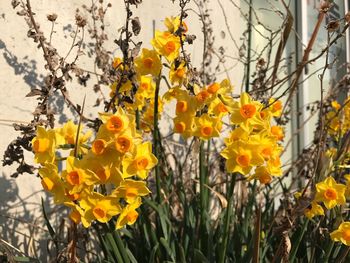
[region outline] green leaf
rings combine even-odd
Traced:
[[[167,253],[171,258],[175,263],[175,261],[174,252],[172,251],[167,242],[166,239],[162,238],[160,238],[160,242],[163,246],[165,249]]]
[[[151,252],[150,257],[149,263],[151,263],[155,262],[155,256],[159,247],[159,246],[158,242],[153,248]]]
[[[132,263],[138,263],[136,259],[133,255],[131,251],[127,248],[126,247],[126,251],[131,262]]]
[[[57,246],[55,239],[56,241],[56,234],[51,224],[50,223],[48,218],[47,215],[44,204],[44,201],[42,197],[41,200],[41,201],[43,213],[46,225],[48,229],[49,233],[51,237],[55,242],[56,246]]]
[[[17,256],[19,257],[15,257],[13,258],[15,262],[39,262],[39,260],[33,258],[21,256]]]
[[[194,262],[197,263],[209,263],[208,259],[207,259],[201,251],[197,249],[195,249],[194,252]]]

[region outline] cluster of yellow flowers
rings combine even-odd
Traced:
[[[90,143],[91,132],[83,134],[78,126],[69,121],[62,128],[46,130],[42,127],[37,127],[37,135],[32,142],[36,162],[42,165],[39,172],[44,189],[53,195],[55,203],[65,205],[71,208],[70,218],[76,223],[82,222],[85,227],[89,227],[94,220],[104,223],[117,216],[116,228],[120,228],[127,224],[133,224],[138,216],[136,209],[141,205],[141,197],[150,193],[144,181],[147,177],[148,173],[157,163],[157,158],[152,154],[151,143],[142,141],[142,135],[136,128],[135,116],[139,116],[139,128],[145,132],[152,131],[154,122],[154,108],[158,104],[158,113],[162,111],[164,101],[176,100],[176,115],[173,120],[174,124],[174,132],[185,138],[195,136],[203,140],[219,137],[222,131],[223,118],[226,117],[234,128],[225,140],[225,149],[220,153],[226,160],[227,172],[238,172],[250,179],[257,179],[263,184],[269,184],[273,177],[282,175],[280,156],[282,149],[280,143],[285,136],[282,127],[272,124],[273,117],[280,117],[282,109],[282,102],[271,99],[266,106],[254,100],[246,93],[241,94],[240,100],[234,100],[232,96],[233,87],[227,79],[203,87],[189,82],[190,73],[187,62],[180,58],[180,49],[186,36],[187,26],[178,16],[165,19],[166,31],[156,31],[152,42],[153,50],[143,48],[139,56],[134,59],[134,67],[136,74],[136,80],[119,80],[112,84],[110,96],[118,100],[120,95],[133,98],[133,102],[123,101],[123,108],[119,105],[115,114],[101,113],[100,118],[102,122],[95,139]],[[163,66],[162,57],[166,59],[169,70],[169,79],[172,86],[155,104],[155,100]],[[129,70],[128,65],[119,58],[114,58],[113,67],[123,76]],[[71,150],[68,156],[59,157],[67,150]]]
[[[133,90],[131,80],[126,80],[117,91],[119,80],[112,84],[110,96],[113,97],[116,92],[134,99],[132,103],[124,103],[128,112],[133,114],[137,111],[140,117],[140,128],[147,132],[153,130],[154,114],[156,86],[155,80],[160,80],[163,65],[161,59],[163,56],[171,66],[169,77],[171,83],[179,83],[185,81],[186,77],[186,69],[183,62],[176,66],[175,60],[179,57],[179,53],[181,45],[180,37],[176,35],[181,23],[179,17],[171,17],[165,19],[165,24],[168,30],[163,32],[155,31],[155,37],[151,42],[153,49],[143,48],[140,55],[134,59],[134,63],[136,75],[136,81],[133,83],[138,86],[136,93],[132,94]],[[114,58],[113,67],[121,72],[125,70],[123,62],[120,58]],[[159,96],[157,103],[158,107],[157,112],[161,113],[163,109],[163,101]],[[182,39],[187,31],[187,25],[182,21],[181,34]],[[159,113],[158,118],[161,117]]]
[[[229,113],[229,109],[233,102],[231,95],[232,88],[228,80],[223,80],[220,84],[215,82],[207,87],[201,89],[195,84],[193,88],[193,94],[189,91],[184,89],[180,86],[176,86],[165,93],[163,98],[166,102],[176,98],[176,115],[174,119],[174,132],[180,134],[185,138],[192,136],[196,136],[203,140],[207,140],[215,137],[219,137],[222,127],[222,118]]]
[[[282,110],[282,102],[270,98],[268,107],[264,107],[262,103],[252,100],[248,93],[242,93],[240,100],[233,103],[230,120],[232,125],[235,127],[231,132],[229,137],[225,139],[226,148],[220,153],[226,160],[226,168],[228,172],[237,172],[246,176],[250,174],[253,168],[255,168],[254,172],[248,178],[249,180],[254,179],[258,179],[263,184],[267,184],[271,182],[273,176],[281,176],[282,174],[280,155],[282,151],[280,143],[284,137],[284,132],[281,126],[272,125],[272,117],[280,117]]]
[[[260,102],[252,101],[247,93],[242,93],[240,101],[235,101],[232,97],[233,88],[228,79],[219,82],[215,82],[205,87],[200,87],[196,84],[188,85],[188,72],[186,61],[178,60],[181,38],[175,35],[180,24],[179,17],[165,20],[168,31],[162,32],[157,31],[152,43],[156,53],[165,57],[170,64],[169,78],[174,87],[168,90],[162,98],[166,102],[176,99],[176,106],[173,130],[184,138],[195,136],[203,140],[220,137],[222,130],[224,116],[230,116],[231,123],[235,128],[231,133],[230,137],[225,140],[226,147],[220,154],[227,159],[226,166],[228,172],[238,172],[244,175],[248,175],[254,166],[256,171],[248,179],[258,179],[261,183],[266,184],[270,182],[273,176],[278,176],[282,174],[280,156],[282,149],[279,143],[285,137],[282,127],[271,124],[272,117],[279,117],[282,110],[282,102],[272,99],[269,102],[270,107],[264,108]],[[143,56],[142,65],[149,64],[145,62],[150,56]],[[187,32],[187,26],[183,22],[183,32]],[[157,74],[160,68],[157,66]],[[151,59],[155,62],[155,57]]]
[[[224,80],[220,83],[214,83],[203,89],[199,89],[195,84],[193,96],[186,90],[176,87],[168,91],[164,96],[165,100],[173,99],[177,99],[176,108],[176,116],[174,119],[174,132],[180,134],[185,138],[192,136],[196,136],[203,140],[207,140],[215,137],[219,137],[222,130],[223,117],[229,114],[231,123],[235,128],[225,140],[226,148],[220,153],[226,160],[226,167],[228,172],[237,172],[247,176],[251,171],[256,166],[255,173],[248,178],[250,179],[258,179],[261,183],[266,184],[272,180],[272,176],[278,176],[282,175],[280,156],[282,149],[279,142],[284,139],[284,133],[282,127],[275,125],[271,125],[272,117],[276,117],[280,116],[282,108],[281,102],[271,99],[269,102],[270,106],[264,109],[262,104],[257,101],[253,101],[247,93],[241,94],[240,101],[236,101],[231,97],[232,87],[228,80]]]
[[[327,113],[326,118],[328,125],[328,133],[333,136],[333,138],[337,141],[339,141],[339,138],[343,137],[345,133],[349,131],[350,129],[350,98],[347,98],[344,103],[344,104],[343,108],[337,101],[333,101],[331,104],[332,110]]]
[[[324,180],[316,184],[316,193],[314,198],[309,207],[304,212],[305,216],[310,219],[316,216],[321,216],[325,215],[325,209],[329,210],[337,206],[340,206],[346,204],[346,200],[350,198],[350,174],[341,175],[343,176],[346,182],[345,184],[339,183],[331,176],[329,176]],[[342,107],[336,100],[331,103],[332,110],[327,113],[326,117],[329,139],[336,145],[340,144],[345,134],[349,131],[350,125],[350,99],[347,98]],[[345,153],[344,158],[339,159],[338,148],[330,147],[325,154],[330,161],[329,168],[331,172],[333,171],[336,166],[339,173],[342,169],[347,167],[344,163],[348,162],[349,159]],[[346,245],[350,246],[350,222],[344,222],[340,224],[339,228],[331,233],[331,237],[333,241],[341,242]]]
[[[305,216],[310,219],[316,216],[324,216],[325,212],[324,207],[329,210],[337,206],[345,205],[346,199],[350,199],[350,173],[344,176],[346,180],[346,184],[337,183],[333,177],[329,176],[325,180],[320,182],[316,184],[316,193],[314,199],[311,203],[309,207],[304,211]],[[339,227],[339,228],[331,233],[331,238],[335,241],[339,241],[346,245],[350,246],[350,222],[343,222]],[[321,202],[323,205],[322,207]]]
[[[101,113],[100,117],[103,123],[100,127],[96,136],[90,146],[88,142],[91,133],[82,133],[77,125],[70,120],[61,128],[45,130],[41,125],[37,129],[37,135],[32,141],[32,147],[35,154],[35,162],[41,164],[39,171],[43,188],[52,194],[56,204],[64,204],[71,209],[70,218],[77,224],[81,222],[84,227],[89,227],[94,220],[104,223],[110,221],[112,217],[117,216],[116,228],[120,228],[127,224],[131,225],[136,221],[138,214],[136,210],[141,204],[141,197],[149,194],[150,192],[145,183],[148,173],[157,163],[157,158],[153,155],[150,142],[142,142],[141,134],[135,128],[135,117],[118,108],[116,114]],[[67,153],[63,158],[58,156]]]

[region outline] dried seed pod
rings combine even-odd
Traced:
[[[339,20],[334,20],[330,21],[327,25],[327,30],[330,32],[334,32],[338,30],[340,25],[340,24]]]
[[[320,5],[320,12],[327,13],[329,10],[331,6],[331,3],[329,1],[325,0],[326,1],[322,1]]]
[[[75,17],[76,21],[76,23],[78,26],[79,27],[84,27],[87,23],[86,19],[81,16],[81,15],[77,13]]]
[[[56,21],[56,20],[58,16],[57,14],[53,13],[52,14],[48,14],[47,17],[48,20],[52,22]]]

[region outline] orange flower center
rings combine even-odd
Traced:
[[[142,84],[141,82],[140,88],[143,90],[147,90],[149,86],[148,83],[143,82]]]
[[[106,209],[103,207],[99,205],[96,205],[93,209],[93,214],[97,220],[100,219],[102,219],[106,217],[107,213]]]
[[[347,240],[345,241],[350,241],[350,229],[346,229],[342,232],[342,235],[343,239]]]
[[[163,33],[163,37],[165,38],[169,38],[167,37],[171,36],[171,33],[167,31],[164,31]]]
[[[282,109],[282,105],[281,101],[277,101],[275,102],[274,102],[273,106],[273,110],[276,111],[278,111]]]
[[[106,182],[108,180],[109,176],[108,172],[107,174],[104,168],[100,169],[96,171],[96,175],[98,176],[101,181],[102,182]]]
[[[273,134],[278,140],[282,140],[284,136],[283,131],[283,129],[281,127],[277,126],[272,126],[271,129],[272,136]]]
[[[184,68],[180,68],[176,70],[176,76],[179,78],[183,78],[186,72],[185,72]]]
[[[131,224],[135,222],[138,217],[138,213],[134,210],[133,210],[129,212],[126,217],[128,222]]]
[[[210,85],[207,89],[209,93],[214,94],[215,94],[220,87],[221,86],[217,83],[214,83]]]
[[[217,105],[217,109],[220,113],[224,113],[228,112],[228,110],[226,106],[221,102]]]
[[[92,152],[96,155],[102,155],[105,150],[106,146],[106,141],[102,139],[98,139],[94,141],[92,145],[92,149],[91,147]]]
[[[242,117],[247,119],[248,118],[252,118],[255,114],[257,110],[256,109],[255,105],[251,104],[247,104],[243,105],[240,109],[240,113]]]
[[[145,170],[147,167],[149,163],[148,159],[144,157],[141,157],[136,160],[136,164],[137,170]]]
[[[168,41],[165,45],[164,47],[166,55],[168,55],[175,51],[176,47],[175,43],[172,41]]]
[[[81,216],[79,212],[75,210],[74,210],[70,213],[69,217],[75,224],[79,224],[81,220]]]
[[[71,134],[70,135],[66,135],[65,137],[65,141],[66,140],[68,144],[75,144],[75,136]]]
[[[131,199],[136,197],[138,196],[138,192],[137,188],[131,187],[127,187],[126,189],[125,196],[126,194],[126,198],[131,198]]]
[[[117,151],[119,151],[121,153],[125,153],[130,150],[131,146],[132,146],[132,142],[128,137],[124,136],[119,136],[116,140],[115,146],[116,146]]]
[[[134,223],[139,215],[135,210],[131,210],[127,215],[126,218],[130,224]]]
[[[153,59],[149,57],[147,59],[146,57],[143,61],[144,68],[145,66],[146,68],[151,69],[153,65]]]
[[[213,128],[210,126],[204,126],[202,127],[201,128],[201,135],[206,137],[211,136],[212,132],[213,132]]]
[[[238,155],[236,158],[236,162],[242,167],[248,167],[250,163],[250,159],[249,155],[245,154],[240,154],[242,155]]]
[[[106,127],[109,131],[114,132],[120,132],[124,127],[124,123],[121,117],[117,116],[111,116],[109,120],[107,122]]]
[[[186,124],[183,122],[177,122],[175,125],[175,131],[178,133],[182,133],[184,132],[186,128]]]
[[[261,113],[260,111],[260,116],[263,120],[264,119],[268,116],[267,115],[266,113],[262,111]]]
[[[81,175],[78,171],[72,171],[68,173],[66,179],[69,184],[73,186],[78,185],[80,185],[82,183],[83,179]]]
[[[200,92],[196,95],[196,97],[197,101],[201,103],[203,103],[208,97],[209,99],[210,93],[208,91],[204,90]]]
[[[73,201],[75,201],[79,199],[80,195],[80,194],[77,193],[71,194],[70,195],[67,189],[65,191],[65,195],[70,199]]]
[[[274,167],[278,167],[281,166],[281,161],[279,157],[275,158],[274,158],[270,160],[270,162]]]
[[[176,105],[176,111],[177,115],[179,113],[185,113],[187,110],[188,109],[188,105],[186,101],[178,101]]]
[[[54,183],[50,178],[46,177],[44,177],[41,182],[41,183],[43,187],[46,191],[51,191],[54,187]]]
[[[270,158],[270,157],[272,154],[272,148],[270,147],[265,147],[267,148],[262,149],[261,153],[264,158],[266,159]]]
[[[46,152],[49,148],[49,140],[46,138],[41,138],[43,139],[38,139],[34,140],[33,145],[33,149],[35,153],[41,153]]]
[[[327,188],[325,192],[324,193],[324,198],[327,200],[336,200],[337,198],[337,193],[335,189],[333,188]]]
[[[268,173],[264,173],[260,175],[259,178],[260,183],[264,184],[268,184],[270,183],[272,178],[271,177]]]

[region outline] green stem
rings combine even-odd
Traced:
[[[155,94],[154,99],[154,117],[153,122],[154,120],[153,135],[153,140],[154,154],[158,160],[158,163],[155,168],[156,190],[157,188],[157,202],[160,204],[162,202],[161,193],[161,187],[159,169],[159,161],[158,142],[159,138],[158,119],[158,103],[160,84],[161,76],[161,72],[160,72],[156,82]]]
[[[222,242],[221,247],[220,245],[219,258],[218,263],[224,263],[225,261],[227,248],[229,233],[230,224],[231,218],[234,214],[234,210],[232,209],[231,208],[233,200],[234,189],[236,181],[236,173],[233,173],[232,176],[231,182],[228,194],[227,193],[228,201],[225,217],[224,220],[224,226]]]
[[[290,261],[291,263],[294,262],[296,254],[298,250],[300,243],[302,240],[308,225],[309,221],[307,218],[304,222],[302,229],[297,238],[295,242],[295,244],[292,248],[292,250],[290,256]]]
[[[200,142],[199,161],[199,165],[200,187],[200,223],[201,249],[204,252],[208,252],[207,245],[207,231],[206,227],[207,217],[207,203],[206,199],[207,193],[207,188],[205,187],[207,174],[206,176],[206,170],[204,146],[204,142],[202,141]]]
[[[116,243],[118,247],[122,257],[124,260],[124,262],[129,263],[130,261],[129,257],[125,248],[125,246],[121,239],[119,234],[118,231],[115,231],[113,232],[114,240],[116,240]]]
[[[199,159],[200,163],[199,164],[200,182],[200,197],[201,215],[202,219],[203,217],[203,213],[205,212],[206,208],[206,190],[207,190],[205,186],[206,178],[206,173],[205,158],[204,147],[204,143],[205,142],[201,141],[199,155]]]
[[[322,262],[328,262],[329,260],[329,258],[331,254],[334,244],[334,243],[335,242],[331,241],[328,246],[324,257]]]
[[[124,263],[124,261],[120,253],[117,245],[116,244],[112,234],[111,233],[107,233],[106,236],[106,238],[112,249],[113,254],[118,263]]]
[[[113,257],[110,250],[107,249],[106,242],[102,236],[101,233],[100,229],[98,228],[97,224],[94,224],[92,225],[95,230],[97,234],[98,239],[103,252],[106,259],[111,260],[113,260]]]

